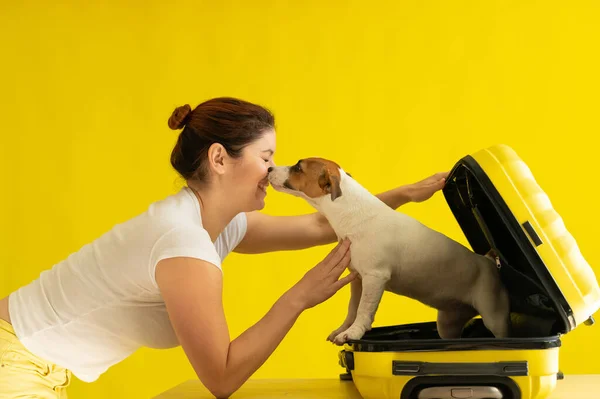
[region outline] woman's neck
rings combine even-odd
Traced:
[[[239,213],[236,208],[231,202],[232,197],[224,192],[213,187],[209,189],[193,183],[188,182],[188,186],[192,191],[200,203],[200,209],[203,228],[207,231],[213,242],[215,242],[218,236],[235,216]]]

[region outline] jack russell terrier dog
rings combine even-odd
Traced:
[[[347,341],[360,339],[371,327],[384,290],[411,298],[438,310],[437,319],[438,334],[444,339],[460,338],[465,323],[480,314],[486,327],[498,338],[508,337],[510,328],[509,297],[505,288],[501,282],[495,261],[490,257],[476,254],[461,244],[436,231],[429,228],[410,216],[400,213],[389,207],[363,187],[334,162],[320,158],[306,158],[293,165],[269,168],[268,180],[275,190],[303,198],[318,211],[326,217],[339,239],[349,238],[351,242],[351,263],[349,269],[357,272],[360,276],[351,282],[351,294],[347,315],[343,324],[329,335],[328,340],[340,345]]]

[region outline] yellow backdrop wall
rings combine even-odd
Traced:
[[[374,193],[448,169],[462,156],[498,142],[512,146],[531,168],[596,272],[600,274],[600,254],[594,250],[598,224],[598,122],[600,6],[594,1],[405,1],[371,2],[349,1],[155,1],[113,0],[90,2],[67,0],[51,6],[46,2],[25,0],[0,4],[0,88],[0,174],[2,183],[0,201],[0,295],[6,295],[113,226],[145,210],[149,203],[176,191],[182,185],[167,161],[176,136],[165,123],[175,106],[224,95],[240,97],[269,106],[277,116],[279,165],[313,154],[334,159]],[[273,302],[329,251],[330,246],[303,251],[255,256],[232,255],[225,263],[225,306],[233,338],[260,318]],[[337,377],[337,349],[324,339],[344,318],[349,289],[345,289],[328,302],[305,313],[275,353],[254,377]],[[180,349],[162,351],[143,349],[89,385],[74,380],[70,395],[76,398],[147,398],[195,375]],[[560,366],[565,373],[600,373],[598,327],[581,327],[564,338]],[[467,243],[440,194],[426,203],[403,206],[402,210],[459,241]],[[435,313],[414,301],[385,294],[375,325],[434,319]],[[302,201],[270,191],[266,213],[294,214],[312,211]]]

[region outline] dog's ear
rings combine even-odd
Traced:
[[[340,186],[340,180],[339,176],[330,173],[329,169],[325,169],[319,178],[319,185],[324,192],[331,195],[331,200],[333,201],[342,195],[342,192]]]
[[[330,175],[330,184],[331,200],[333,201],[337,198],[341,196],[342,194],[340,186],[340,179],[339,177],[334,175]]]

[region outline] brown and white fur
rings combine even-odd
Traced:
[[[498,338],[509,336],[509,297],[500,280],[496,264],[491,258],[476,254],[461,244],[426,226],[408,215],[395,211],[369,192],[334,162],[320,158],[308,158],[299,161],[296,165],[270,168],[268,178],[274,189],[303,198],[327,218],[340,240],[348,237],[351,242],[351,270],[357,271],[360,277],[351,282],[351,295],[346,318],[342,325],[327,338],[339,345],[351,339],[360,339],[371,327],[384,290],[411,298],[438,310],[437,322],[438,332],[443,339],[460,338],[464,325],[473,317],[481,315],[486,327]]]

